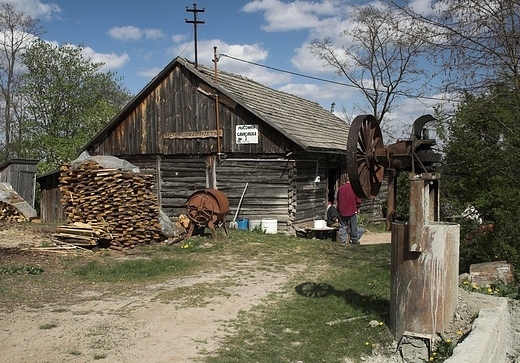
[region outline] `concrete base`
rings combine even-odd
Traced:
[[[508,300],[505,298],[496,298],[496,304],[491,307],[487,307],[480,310],[478,318],[474,322],[471,332],[465,340],[456,346],[452,356],[444,362],[446,363],[507,363],[507,352],[511,349],[508,345],[510,341],[508,335],[510,334]]]

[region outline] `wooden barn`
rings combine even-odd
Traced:
[[[227,221],[234,219],[242,194],[243,198],[237,217],[252,220],[269,218],[277,220],[278,231],[294,232],[295,227],[311,224],[316,217],[323,219],[328,199],[332,199],[342,173],[346,172],[346,148],[348,125],[318,104],[287,93],[275,90],[238,75],[197,66],[183,58],[176,58],[168,65],[102,130],[82,149],[92,155],[112,155],[126,160],[139,167],[141,172],[154,174],[156,182],[156,191],[161,209],[172,218],[186,212],[186,202],[194,191],[209,188],[219,189],[229,198],[230,210]]]

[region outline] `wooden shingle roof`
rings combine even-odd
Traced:
[[[179,65],[188,70],[210,86],[217,90],[261,119],[304,150],[312,152],[339,153],[345,154],[349,127],[347,123],[316,103],[291,94],[270,88],[242,76],[222,71],[218,71],[218,84],[214,82],[214,70],[201,66],[195,67],[193,63],[178,56],[155,77],[112,119],[108,125],[97,134],[83,147],[81,151],[87,150],[103,141],[117,126],[129,114]]]
[[[270,88],[242,76],[222,71],[218,71],[218,84],[214,84],[214,70],[200,66],[196,69],[192,63],[182,58],[178,58],[178,62],[182,64],[205,81],[263,120],[285,136],[307,151],[334,152],[345,152],[349,127],[347,123],[316,103],[291,94]]]

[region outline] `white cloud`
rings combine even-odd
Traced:
[[[101,70],[103,72],[111,70],[118,69],[124,66],[131,59],[126,52],[124,54],[118,55],[113,52],[111,53],[96,53],[93,49],[89,47],[85,47],[82,53],[85,58],[90,60],[96,63],[101,62],[105,63]]]
[[[143,30],[146,39],[162,39],[167,38],[161,29],[151,29],[147,28]]]
[[[428,15],[432,13],[434,11],[432,5],[432,1],[430,0],[412,0],[409,5],[416,13],[424,15]]]
[[[247,62],[238,61],[221,55],[218,65],[219,69],[238,74],[254,80],[259,83],[270,86],[290,81],[291,75],[277,72],[273,72],[260,66],[248,63],[246,62],[258,63],[262,63],[267,60],[268,55],[268,51],[262,48],[261,44],[228,44],[220,40],[205,40],[198,42],[198,62],[208,67],[214,67],[213,61],[214,53],[214,46],[217,46],[217,53],[247,61]],[[192,42],[186,42],[175,46],[168,49],[168,54],[174,57],[180,56],[194,60],[194,46]]]
[[[140,39],[142,35],[142,31],[138,27],[132,26],[125,26],[121,27],[114,27],[109,30],[108,34],[113,38],[119,40],[138,40]]]
[[[304,73],[313,74],[327,74],[331,76],[335,73],[333,68],[324,64],[324,61],[318,58],[311,54],[309,49],[310,45],[309,43],[303,43],[300,47],[295,49],[295,53],[291,60],[292,65],[300,71]]]
[[[39,0],[3,0],[4,3],[7,3],[13,6],[15,10],[23,12],[24,14],[32,17],[33,18],[49,19],[57,16],[61,13],[61,9],[57,4],[51,3],[44,4]]]
[[[322,27],[324,22],[328,22],[328,18],[336,16],[346,8],[341,1],[326,0],[319,2],[297,0],[289,3],[278,0],[255,0],[245,5],[242,10],[249,13],[256,12],[264,12],[264,18],[268,25],[261,26],[264,30],[270,32],[296,30]]]
[[[162,68],[160,68],[156,67],[151,69],[138,71],[136,74],[139,76],[145,77],[151,79],[158,75],[162,70]]]
[[[124,26],[122,27],[114,27],[109,30],[108,33],[111,37],[117,40],[130,41],[135,41],[139,40],[144,37],[146,39],[161,39],[166,37],[162,30],[158,29],[151,29],[147,28],[143,29],[133,26]]]
[[[179,43],[185,41],[187,39],[187,35],[185,34],[176,34],[170,37],[174,43]]]

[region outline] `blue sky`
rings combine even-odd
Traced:
[[[332,70],[323,67],[322,62],[311,55],[307,47],[312,40],[326,37],[337,38],[341,31],[350,26],[349,14],[353,6],[360,2],[340,0],[196,0],[5,0],[19,10],[38,19],[47,32],[41,36],[44,40],[58,44],[69,43],[76,45],[83,44],[86,49],[85,55],[96,61],[105,62],[104,70],[111,70],[124,78],[123,83],[133,95],[137,93],[175,57],[181,56],[194,61],[193,25],[186,23],[185,19],[193,20],[193,12],[187,12],[186,8],[193,9],[194,3],[205,12],[198,12],[198,20],[205,23],[198,25],[198,62],[213,68],[213,47],[217,45],[217,52],[283,70],[346,83],[346,79],[335,76]],[[337,111],[343,109],[354,116],[368,111],[354,108],[362,99],[359,92],[351,87],[317,81],[241,62],[222,56],[218,64],[219,69],[243,75],[267,86],[288,92],[319,103],[328,110],[334,101]],[[433,113],[434,100],[402,99],[399,108],[388,118],[410,125],[414,119],[425,113]],[[416,0],[419,6],[428,7],[428,0]]]

